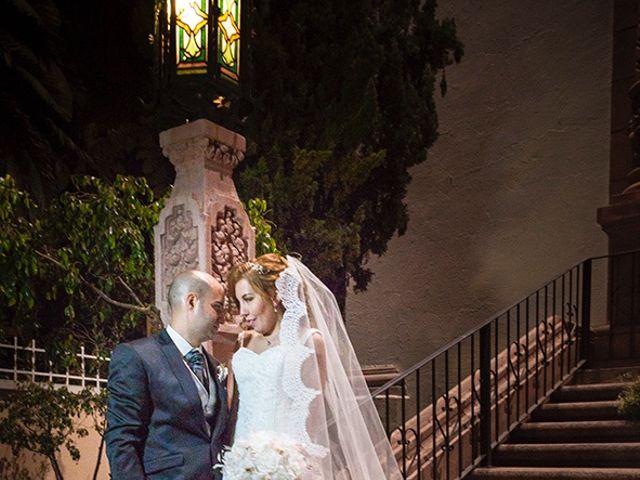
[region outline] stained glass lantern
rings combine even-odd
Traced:
[[[186,77],[203,76],[212,80],[223,80],[231,84],[239,84],[241,76],[242,24],[242,0],[166,0],[166,17],[161,20],[167,23],[159,26],[162,33],[162,53],[163,70],[168,70],[172,77]]]

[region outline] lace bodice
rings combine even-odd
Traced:
[[[238,388],[239,402],[238,416],[235,435],[235,439],[246,439],[253,431],[276,431],[278,424],[278,413],[279,407],[273,399],[277,396],[283,369],[283,357],[280,345],[258,354],[247,348],[241,347],[233,356],[233,369]]]
[[[312,442],[306,427],[310,403],[321,392],[306,387],[300,377],[302,364],[308,356],[312,354],[312,350],[302,344],[292,345],[280,344],[258,354],[244,347],[240,348],[233,356],[233,370],[238,387],[239,407],[235,435],[235,439],[247,439],[252,432],[261,431],[277,432],[285,434],[304,447],[308,453],[321,457],[326,454],[326,448]]]

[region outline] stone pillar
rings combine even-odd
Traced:
[[[176,274],[187,269],[195,269],[208,272],[224,284],[226,273],[233,264],[252,258],[255,252],[255,235],[243,206],[240,201],[232,179],[232,172],[244,157],[246,142],[244,137],[204,119],[200,119],[165,131],[160,133],[160,144],[164,153],[175,167],[176,175],[173,191],[162,211],[154,232],[155,246],[155,269],[156,305],[160,309],[164,325],[168,319],[167,291]],[[223,362],[230,356],[239,330],[235,325],[224,324],[209,349]]]
[[[621,0],[613,3],[614,13],[614,32],[612,80],[610,164],[610,205],[598,209],[598,222],[609,237],[609,254],[615,254],[640,249],[640,42],[640,10],[637,0]],[[614,258],[609,264],[608,319],[612,325],[624,325],[632,322],[633,311],[640,312],[640,305],[634,305],[640,296],[640,266],[637,255]]]

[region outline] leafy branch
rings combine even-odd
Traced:
[[[0,178],[0,219],[6,227],[0,237],[0,304],[8,306],[0,311],[0,330],[27,338],[39,338],[46,332],[40,341],[62,356],[78,347],[78,339],[89,340],[96,355],[104,355],[127,336],[138,336],[145,331],[148,324],[159,323],[160,315],[153,302],[154,283],[152,253],[153,227],[157,222],[163,202],[155,198],[144,179],[118,176],[111,183],[92,177],[73,177],[74,189],[62,194],[45,205],[37,205],[27,193],[19,189],[10,176]],[[74,358],[65,358],[63,362],[73,362]]]
[[[88,287],[107,303],[117,307],[142,313],[150,317],[155,320],[160,320],[159,311],[153,304],[143,304],[131,289],[131,288],[121,277],[117,277],[119,281],[132,295],[138,302],[136,305],[113,299],[98,287],[84,278],[82,275],[78,274],[78,277],[81,282]],[[66,267],[61,263],[47,254],[36,250],[34,253],[43,259],[48,261],[62,269],[67,271]]]

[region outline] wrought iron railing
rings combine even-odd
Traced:
[[[636,335],[636,323],[640,318],[640,251],[590,258],[571,268],[525,298],[446,345],[373,392],[404,478],[411,479],[464,479],[478,464],[491,465],[493,449],[579,367],[595,355],[605,359],[618,351],[618,356],[633,356],[640,353],[640,335]]]
[[[37,346],[36,341],[32,340],[25,344],[17,337],[13,337],[8,341],[0,342],[0,389],[9,390],[15,389],[20,382],[30,381],[35,382],[48,382],[54,385],[65,386],[72,390],[88,387],[105,388],[107,380],[107,373],[109,358],[103,358],[87,353],[84,346],[80,346],[80,351],[74,355],[76,361],[67,367],[56,367],[45,349]]]

